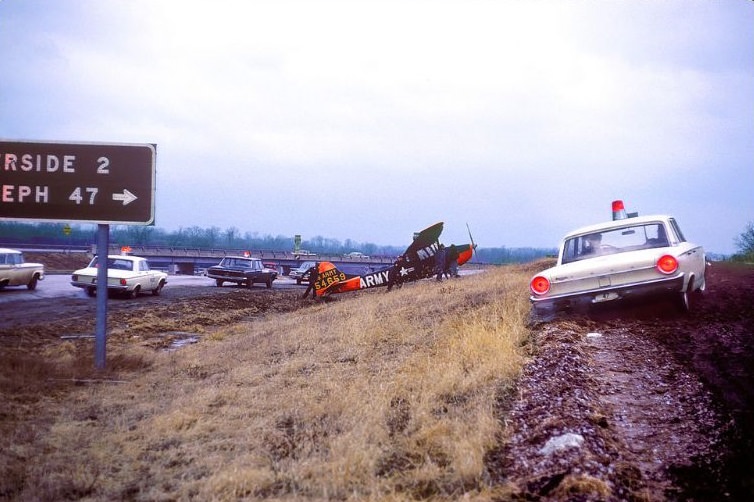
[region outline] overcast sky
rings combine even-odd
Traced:
[[[185,226],[232,228],[264,235],[316,236],[386,245],[409,245],[412,233],[438,221],[446,222],[442,242],[467,242],[467,221],[480,247],[555,247],[565,231],[609,219],[612,199],[624,199],[629,212],[675,214],[688,239],[721,254],[735,251],[734,240],[754,218],[754,2],[747,0],[440,1],[0,0],[0,139],[157,144],[156,226],[171,231]]]

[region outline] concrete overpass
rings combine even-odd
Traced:
[[[272,264],[285,276],[290,270],[308,261],[329,261],[345,272],[353,274],[361,274],[381,268],[394,262],[395,258],[384,256],[355,258],[338,254],[297,254],[285,251],[213,248],[209,249],[160,246],[130,246],[129,254],[147,258],[153,268],[164,270],[172,274],[194,275],[203,273],[209,266],[216,265],[226,256],[242,256],[247,252],[253,257],[262,259],[265,263]],[[4,244],[0,243],[0,247],[6,247],[28,252],[59,253],[83,253],[93,256],[96,252],[96,245],[84,246],[51,245],[37,244]],[[121,245],[111,244],[107,254],[121,254],[122,250]]]
[[[338,254],[296,254],[292,252],[267,250],[250,250],[217,248],[211,249],[156,246],[130,246],[130,254],[147,258],[151,267],[168,271],[168,273],[190,275],[201,274],[210,266],[218,264],[226,256],[243,256],[248,252],[251,257],[260,258],[266,263],[274,265],[282,275],[287,275],[291,268],[295,268],[307,261],[329,261],[333,263],[340,269],[348,273],[363,273],[383,267],[392,263],[395,258],[382,256],[380,257],[354,258]],[[107,254],[120,254],[123,250],[117,245],[111,245]],[[92,246],[90,253],[94,254],[97,246]]]

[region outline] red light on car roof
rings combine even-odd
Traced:
[[[624,204],[622,200],[616,200],[612,202],[612,216],[613,220],[625,219],[627,216]]]
[[[678,269],[678,262],[676,258],[670,255],[664,255],[658,259],[656,266],[659,271],[664,274],[670,274],[674,272]]]
[[[531,280],[530,287],[531,291],[535,294],[540,295],[546,294],[550,289],[550,283],[548,279],[542,276],[536,276]]]

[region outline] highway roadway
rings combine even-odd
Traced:
[[[43,281],[39,282],[35,290],[29,291],[25,286],[9,287],[0,290],[0,312],[4,303],[27,300],[74,298],[89,298],[84,289],[74,287],[70,284],[71,274],[48,274]],[[172,287],[180,286],[201,287],[215,287],[215,281],[204,276],[178,275],[169,275],[168,283],[165,287],[165,291]],[[305,288],[296,284],[294,280],[287,277],[280,277],[273,282],[273,288]],[[264,285],[256,284],[253,289],[266,289]],[[224,288],[232,289],[236,285],[228,284]]]
[[[11,302],[38,300],[43,299],[89,298],[84,289],[74,287],[70,283],[71,274],[47,274],[44,280],[40,281],[35,290],[30,291],[24,286],[0,288],[0,316],[5,308],[13,308],[8,306],[2,306]],[[192,287],[209,287],[216,288],[214,280],[200,275],[186,275],[177,274],[168,276],[168,283],[162,293],[168,292],[171,287],[185,286]],[[273,283],[273,289],[284,289],[297,288],[303,291],[306,284],[299,285],[292,279],[286,276],[279,276]],[[480,270],[462,270],[459,275],[467,275],[480,272]],[[239,288],[238,286],[229,283],[223,286],[223,289]],[[265,286],[261,284],[255,284],[253,289],[266,290]]]

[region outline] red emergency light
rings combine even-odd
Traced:
[[[623,219],[627,218],[627,215],[624,204],[622,200],[616,200],[612,202],[612,219],[615,220]]]

